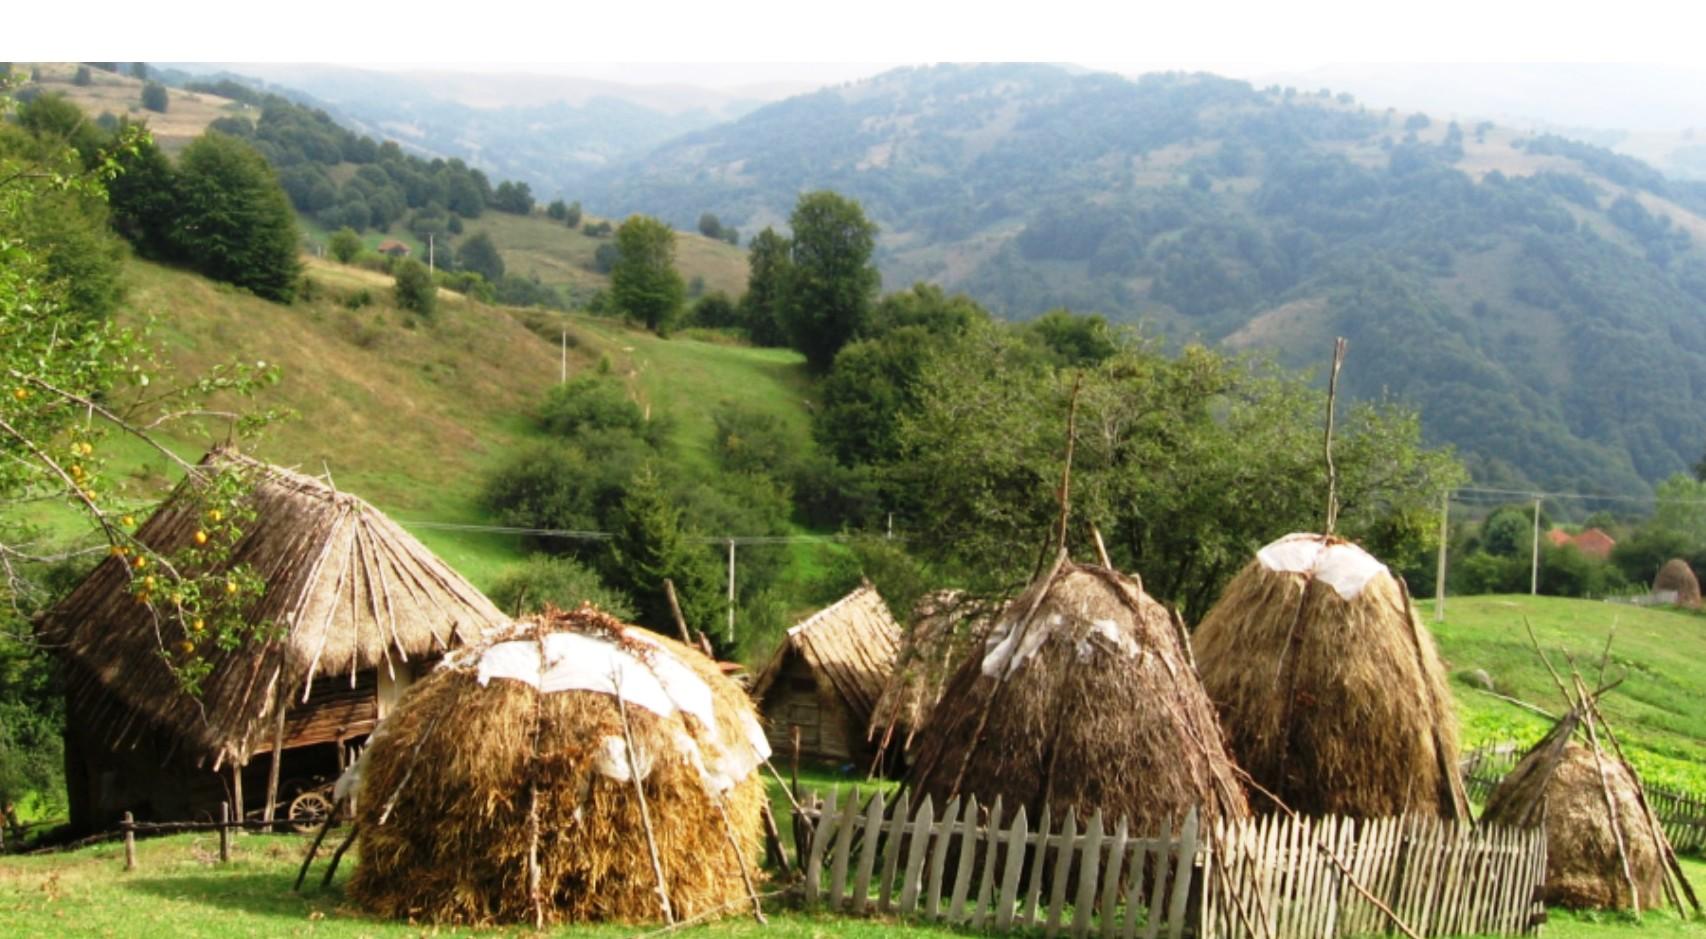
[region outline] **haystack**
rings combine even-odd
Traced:
[[[942,590],[921,597],[914,609],[910,626],[902,638],[896,663],[873,709],[866,736],[879,746],[878,760],[890,750],[905,754],[911,750],[916,734],[927,723],[954,671],[974,648],[981,648],[1002,606],[955,590]]]
[[[1602,754],[1597,762],[1594,751],[1571,739],[1569,720],[1531,749],[1490,795],[1481,822],[1522,827],[1544,826],[1547,838],[1547,864],[1544,891],[1546,903],[1576,908],[1628,908],[1632,902],[1618,847],[1618,836],[1622,838],[1641,907],[1661,907],[1667,898],[1663,832],[1652,824],[1641,802],[1638,782],[1621,761]],[[1608,793],[1616,812],[1618,829],[1614,832],[1607,806]]]
[[[1298,813],[1377,817],[1414,813],[1466,819],[1468,801],[1458,771],[1459,757],[1454,714],[1443,668],[1431,638],[1414,614],[1404,585],[1366,551],[1341,539],[1294,533],[1267,546],[1233,580],[1193,636],[1203,684],[1218,710],[1231,752],[1253,780],[1257,808],[1276,809],[1264,790]]]
[[[1664,564],[1656,576],[1652,586],[1654,595],[1668,597],[1668,602],[1687,608],[1700,608],[1702,598],[1699,581],[1687,562],[1680,558],[1674,558]]]
[[[1135,831],[1149,831],[1199,808],[1206,818],[1246,816],[1248,807],[1209,702],[1198,681],[1181,623],[1169,610],[1143,592],[1140,583],[1109,568],[1074,564],[1062,555],[1056,565],[1007,608],[980,649],[956,669],[930,719],[917,736],[911,785],[942,803],[955,795],[974,795],[986,805],[1001,796],[1010,811],[1024,805],[1033,819],[1046,803],[1058,815],[1070,807],[1083,819],[1100,809],[1108,819],[1128,818]]]
[[[663,918],[648,842],[651,833],[671,909],[677,919],[738,910],[750,899],[742,877],[755,872],[765,788],[756,769],[770,753],[754,709],[744,692],[697,650],[585,607],[572,613],[550,610],[453,656],[414,689],[374,737],[358,769],[359,864],[349,890],[363,906],[384,917],[450,923],[639,921]]]

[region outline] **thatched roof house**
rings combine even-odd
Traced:
[[[1292,534],[1268,545],[1235,577],[1193,635],[1203,684],[1218,710],[1233,755],[1258,786],[1252,797],[1259,807],[1274,808],[1261,792],[1271,793],[1291,809],[1302,813],[1374,817],[1414,813],[1466,819],[1469,805],[1460,777],[1455,712],[1433,641],[1412,610],[1404,585],[1382,564],[1353,543],[1312,534]]]
[[[38,628],[44,640],[58,647],[68,667],[68,780],[74,824],[92,824],[129,809],[142,817],[181,818],[204,812],[225,798],[242,805],[243,768],[256,753],[320,748],[299,767],[306,777],[334,774],[344,755],[344,744],[367,733],[425,663],[507,620],[488,600],[411,536],[366,502],[310,477],[221,450],[206,456],[202,468],[234,467],[253,481],[247,498],[257,514],[232,549],[227,564],[246,565],[267,583],[265,593],[244,615],[251,622],[275,622],[282,634],[264,645],[225,652],[212,649],[199,697],[185,692],[160,655],[165,615],[135,600],[130,589],[131,568],[111,556],[45,615]],[[198,476],[192,474],[136,532],[137,541],[164,555],[189,545],[202,523],[197,496]],[[227,764],[236,767],[229,788],[212,774]]]
[[[1000,797],[1011,810],[1023,805],[1034,819],[1046,803],[1058,814],[1072,807],[1082,819],[1099,810],[1109,819],[1127,818],[1134,831],[1151,831],[1196,809],[1207,819],[1245,817],[1249,812],[1243,788],[1221,738],[1212,707],[1197,678],[1182,623],[1132,579],[1108,568],[1073,564],[1063,554],[1056,566],[1007,607],[983,645],[960,664],[915,744],[909,783],[941,804],[956,796],[974,795],[985,805]]]
[[[356,800],[361,859],[348,890],[360,904],[384,917],[474,924],[660,920],[662,910],[647,842],[653,837],[670,907],[678,920],[740,910],[748,895],[743,881],[758,861],[765,787],[759,768],[770,752],[750,697],[699,651],[584,606],[571,613],[551,610],[452,654],[405,699],[362,756]]]
[[[1699,608],[1702,599],[1699,581],[1687,562],[1680,558],[1674,558],[1664,564],[1656,576],[1652,586],[1653,595],[1661,601],[1688,608]]]
[[[867,766],[874,748],[865,741],[874,707],[895,664],[901,633],[879,593],[867,582],[843,598],[791,628],[755,680],[751,692],[765,718],[773,747],[782,754],[792,751],[792,727],[799,727],[802,758],[823,762]]]
[[[1002,606],[952,590],[941,590],[922,597],[914,608],[911,624],[903,637],[895,666],[874,708],[866,736],[881,749],[904,753],[910,750],[916,733],[926,724],[953,672],[972,650],[981,648]]]
[[[1667,839],[1647,811],[1638,778],[1623,761],[1574,740],[1582,712],[1574,709],[1528,752],[1490,794],[1481,822],[1522,827],[1544,826],[1547,838],[1547,868],[1543,889],[1546,903],[1576,908],[1630,908],[1632,879],[1641,908],[1661,907],[1667,899]],[[1620,838],[1628,861],[1628,876],[1624,872]],[[1616,807],[1615,829],[1608,802]]]

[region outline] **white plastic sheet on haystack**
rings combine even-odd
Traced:
[[[617,696],[662,718],[676,721],[689,714],[697,724],[692,735],[680,731],[671,738],[682,756],[695,766],[709,789],[725,792],[752,773],[770,754],[769,742],[755,718],[742,712],[746,740],[722,741],[711,689],[699,675],[651,637],[636,629],[627,629],[624,637],[652,647],[644,659],[608,640],[573,632],[550,633],[542,641],[528,638],[497,642],[480,653],[476,664],[461,656],[446,660],[447,667],[476,667],[478,680],[482,686],[497,678],[523,682],[545,693],[581,691]],[[620,738],[605,738],[597,763],[600,773],[618,781],[630,779],[626,747]],[[636,751],[634,761],[643,779],[650,771],[656,755]]]
[[[1266,546],[1258,552],[1257,560],[1270,571],[1302,574],[1329,584],[1345,601],[1357,598],[1372,579],[1388,572],[1387,567],[1357,545],[1342,542],[1329,544],[1319,535],[1307,533],[1292,533]]]

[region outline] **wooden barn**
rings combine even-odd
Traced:
[[[131,569],[122,558],[109,557],[40,620],[38,634],[61,651],[67,682],[66,770],[71,822],[86,831],[106,827],[126,811],[152,821],[216,818],[223,800],[265,817],[296,788],[328,782],[341,771],[352,746],[361,743],[407,687],[444,653],[507,620],[485,597],[369,504],[322,481],[222,450],[213,452],[136,533],[137,542],[166,556],[190,544],[203,522],[197,491],[213,468],[235,468],[253,486],[246,497],[255,512],[224,564],[245,566],[266,581],[266,591],[243,615],[252,622],[278,624],[278,636],[262,644],[212,654],[199,696],[187,693],[161,657],[162,631],[174,628],[163,611],[138,602],[130,590]]]
[[[764,716],[772,748],[777,754],[791,754],[793,727],[799,727],[801,757],[806,760],[867,768],[876,749],[865,735],[876,703],[894,667],[900,643],[900,631],[878,592],[867,582],[842,599],[791,628],[751,688]]]

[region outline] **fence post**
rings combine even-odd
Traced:
[[[221,809],[221,822],[219,830],[219,858],[221,863],[226,863],[230,861],[231,817],[231,806],[229,802],[223,802]]]
[[[125,871],[134,871],[137,867],[133,814],[128,811],[123,814],[122,828],[124,841]]]

